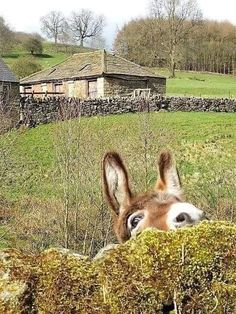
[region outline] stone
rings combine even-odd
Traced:
[[[114,97],[82,100],[71,98],[51,98],[49,97],[40,99],[21,97],[19,106],[21,119],[19,125],[23,124],[28,125],[28,121],[31,121],[30,125],[50,123],[51,122],[65,119],[65,117],[72,118],[76,118],[82,116],[92,116],[113,114],[133,112],[152,112],[164,110],[169,111],[197,111],[202,112],[206,111],[219,112],[236,112],[236,100],[228,99],[207,99],[190,97],[171,97],[156,95],[152,95],[150,98],[146,99],[127,97]]]

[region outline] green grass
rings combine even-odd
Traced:
[[[228,75],[224,75],[213,73],[196,72],[192,72],[176,71],[176,78],[167,78],[167,95],[174,96],[172,95],[185,96],[207,97],[222,98],[236,98],[236,76]],[[155,69],[155,72],[168,77],[169,75],[168,71],[163,69]]]
[[[181,150],[186,144],[191,145],[195,143],[205,145],[209,142],[219,144],[219,148],[232,155],[232,160],[235,160],[235,154],[236,126],[234,114],[200,113],[153,113],[148,116],[136,114],[119,115],[104,117],[82,118],[81,121],[75,120],[71,122],[73,128],[80,127],[85,137],[81,141],[81,145],[89,145],[91,150],[86,151],[87,154],[93,154],[98,166],[100,162],[101,154],[97,152],[100,146],[102,153],[109,149],[127,152],[130,159],[133,153],[136,159],[142,149],[143,141],[142,136],[149,136],[144,134],[143,125],[148,128],[147,132],[151,132],[150,138],[153,138],[153,144],[149,138],[147,139],[154,155],[162,147],[168,146],[174,150],[178,156],[181,152]],[[28,195],[45,198],[50,197],[54,194],[54,186],[51,181],[51,175],[55,162],[55,152],[57,144],[56,134],[65,127],[66,123],[60,123],[45,125],[22,132],[14,132],[10,135],[14,138],[14,144],[10,149],[10,156],[12,160],[13,168],[9,170],[16,175],[14,180],[1,191],[5,191],[7,198],[13,199]],[[7,140],[4,145],[8,145],[9,136]],[[103,143],[100,142],[103,137]],[[148,127],[146,124],[148,120]],[[63,134],[64,137],[66,130]]]
[[[38,55],[34,56],[35,60],[41,65],[43,69],[51,67],[63,61],[70,56],[68,54],[58,52],[57,54],[56,52],[52,54],[46,54]],[[12,54],[3,58],[7,65],[11,68],[20,56],[26,56],[31,54],[23,53],[16,52]]]

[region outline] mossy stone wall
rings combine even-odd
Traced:
[[[111,250],[104,256],[94,260],[65,251],[57,249],[50,249],[37,256],[30,256],[11,249],[2,251],[0,255],[0,313],[81,313],[92,314],[96,313],[133,314],[157,313],[162,308],[162,304],[167,304],[174,301],[176,306],[181,313],[195,313],[236,314],[236,228],[233,224],[218,222],[205,222],[196,227],[181,229],[176,232],[162,232],[155,230],[147,230],[137,237]]]

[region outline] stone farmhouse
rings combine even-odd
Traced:
[[[5,102],[9,102],[9,100],[14,98],[19,97],[19,81],[8,67],[0,57],[0,99],[4,101]]]
[[[161,76],[156,75],[147,69],[114,54],[106,52],[104,49],[98,51],[75,54],[64,61],[52,67],[29,76],[20,81],[21,89],[21,93],[29,94],[33,93],[35,96],[45,94],[57,94],[69,97],[75,97],[80,99],[106,97],[133,95],[134,91],[138,93],[145,91],[155,94],[164,94],[166,90],[166,78]]]

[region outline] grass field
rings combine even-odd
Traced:
[[[235,115],[221,113],[175,113],[132,114],[85,118],[40,126],[34,129],[14,131],[2,137],[0,143],[0,210],[8,208],[9,213],[13,212],[14,219],[5,225],[0,225],[0,247],[11,246],[32,250],[42,249],[51,245],[63,246],[65,242],[65,220],[70,233],[69,246],[89,255],[111,240],[111,218],[103,197],[102,188],[101,162],[105,152],[115,150],[121,153],[129,170],[132,188],[137,191],[144,191],[154,186],[157,178],[156,163],[157,153],[164,148],[169,148],[174,152],[188,201],[205,210],[211,217],[236,221],[235,195],[236,155],[235,149],[236,131]]]
[[[207,145],[213,144],[218,146],[219,151],[231,154],[230,163],[234,165],[235,157],[236,123],[234,114],[194,113],[153,113],[148,116],[130,114],[105,117],[83,118],[79,121],[72,121],[72,128],[76,128],[80,127],[81,131],[77,130],[77,132],[85,133],[85,138],[81,139],[81,145],[91,144],[94,150],[94,158],[98,157],[97,152],[100,144],[101,153],[109,149],[117,149],[126,152],[130,159],[133,153],[136,160],[140,150],[142,150],[143,141],[142,136],[147,136],[150,131],[150,138],[147,139],[152,150],[149,154],[154,153],[162,147],[168,146],[174,150],[178,157],[181,153],[181,149],[186,145],[201,145]],[[55,140],[59,130],[64,128],[66,124],[60,123],[42,126],[23,132],[13,132],[10,137],[14,137],[14,144],[11,148],[9,157],[13,158],[16,166],[23,166],[19,161],[24,162],[26,167],[28,167],[26,177],[21,173],[19,177],[10,184],[6,190],[7,195],[12,199],[26,195],[34,195],[38,197],[50,197],[53,193],[53,186],[50,186],[50,175],[53,171],[53,167],[55,162]],[[32,181],[30,185],[26,184],[28,176],[38,179]],[[143,127],[147,128],[147,135],[141,133],[146,130],[142,130]],[[9,137],[6,140],[5,145],[8,145]],[[12,167],[11,172],[18,171]],[[98,165],[101,159],[96,159]],[[66,129],[62,135],[65,136]],[[102,143],[99,142],[104,138]]]
[[[176,79],[170,78],[167,79],[167,94],[170,95],[193,96],[201,97],[232,98],[236,98],[236,76],[228,75],[224,75],[213,73],[196,72],[192,72],[176,71]],[[155,72],[164,75],[168,77],[169,75],[168,71],[163,69],[155,69]]]

